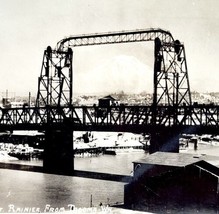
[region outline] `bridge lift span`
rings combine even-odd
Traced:
[[[124,43],[139,42],[154,41],[154,76],[153,83],[154,87],[153,91],[152,116],[151,125],[158,125],[158,106],[171,106],[172,108],[169,120],[173,121],[177,121],[177,112],[179,106],[190,106],[192,102],[191,97],[184,45],[178,40],[174,40],[170,32],[160,29],[149,29],[145,30],[125,31],[74,36],[73,35],[58,42],[55,51],[49,47],[45,50],[43,60],[41,72],[38,83],[38,90],[36,102],[36,107],[43,107],[47,106],[54,107],[61,110],[63,106],[68,107],[72,107],[73,85],[73,53],[72,49],[80,46],[113,44]],[[67,124],[60,130],[54,130],[48,126],[46,133],[46,141],[45,150],[44,169],[48,172],[57,172],[63,174],[71,173],[73,168],[72,153],[73,138],[72,129]],[[151,145],[150,152],[161,151],[178,151],[179,143],[179,136],[174,134],[171,130],[163,132],[156,130],[151,130]],[[47,119],[50,123],[50,116],[48,112]]]

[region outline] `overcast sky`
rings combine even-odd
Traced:
[[[0,72],[1,76],[0,81],[0,92],[8,91],[17,93],[37,92],[37,80],[40,73],[44,49],[49,45],[55,48],[57,42],[63,38],[72,35],[116,31],[153,28],[162,28],[171,32],[174,38],[183,42],[185,46],[191,90],[202,91],[219,91],[219,68],[218,64],[219,58],[219,15],[218,11],[219,7],[219,0],[213,0],[106,0],[0,0]],[[138,44],[128,44],[119,46],[115,45],[75,48],[74,53],[74,88],[75,92],[84,93],[93,91],[100,92],[107,88],[107,83],[115,74],[108,74],[114,68],[106,68],[101,75],[100,68],[111,64],[120,63],[117,59],[122,59],[120,67],[123,71],[117,75],[120,81],[124,80],[120,87],[117,81],[114,88],[116,90],[126,90],[134,87],[141,86],[143,90],[147,91],[150,84],[152,85],[153,59],[153,44],[143,43]],[[126,74],[124,70],[131,65],[124,65],[128,60],[133,60],[133,64],[138,63],[138,69],[146,67],[145,76],[142,78],[136,75],[140,80],[134,80],[134,76],[130,68]],[[95,82],[98,74],[99,80],[103,78],[103,83]],[[108,89],[109,91],[113,86],[113,79]],[[145,79],[145,86],[141,81]]]

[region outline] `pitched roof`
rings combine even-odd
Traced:
[[[179,167],[183,167],[205,160],[203,161],[209,162],[212,160],[219,159],[219,157],[203,155],[198,155],[182,153],[163,152],[157,152],[147,156],[145,159],[141,159],[133,162],[136,163],[144,164],[159,165],[168,166]]]
[[[113,100],[113,101],[117,100],[110,95],[109,95],[107,96],[106,96],[102,98],[98,99],[101,100]]]

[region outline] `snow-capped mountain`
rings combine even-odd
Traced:
[[[147,91],[151,92],[153,83],[153,68],[151,68],[133,56],[121,55],[112,58],[112,59],[106,61],[102,64],[86,73],[77,73],[75,70],[75,92],[79,91],[82,93],[88,93],[103,92],[112,93],[120,91],[124,91],[126,93],[139,93],[143,91]]]

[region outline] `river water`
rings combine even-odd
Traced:
[[[54,175],[42,173],[4,169],[0,169],[0,212],[21,211],[27,211],[48,212],[54,210],[67,210],[72,206],[79,208],[94,206],[92,207],[98,207],[101,202],[104,205],[111,204],[123,203],[124,191],[124,187],[125,183],[116,182],[69,176]],[[115,156],[107,155],[100,155],[96,157],[76,157],[74,160],[75,169],[124,175],[132,175],[132,162],[139,159],[146,157],[148,154],[143,151],[140,152],[122,153]],[[196,151],[191,147],[186,151],[183,152],[203,154],[208,154],[219,155],[219,146],[203,145],[199,145]],[[28,164],[42,166],[42,161],[36,160],[30,161],[16,161],[12,163]]]
[[[104,205],[110,204],[123,203],[124,191],[124,187],[125,183],[115,182],[100,180],[67,176],[54,175],[42,173],[21,171],[5,169],[0,169],[0,210],[7,212],[16,210],[19,211],[25,208],[34,209],[41,212],[45,211],[47,212],[54,208],[61,209],[64,207],[66,211],[72,205],[78,208],[94,206],[92,207],[98,207],[101,202]],[[75,169],[118,174],[125,175],[131,175],[132,167],[132,161],[145,157],[146,155],[142,150],[141,152],[125,153],[114,156],[108,155],[100,155],[96,157],[77,157],[74,161]],[[33,160],[31,161],[14,161],[13,163],[29,164],[42,166],[42,161]]]

